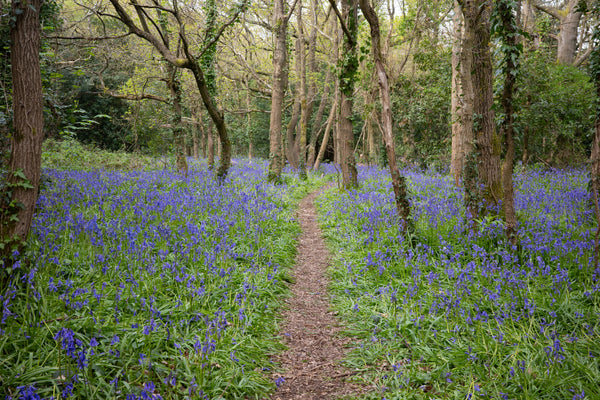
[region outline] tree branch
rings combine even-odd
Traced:
[[[345,35],[348,39],[351,44],[355,46],[355,42],[344,21],[342,16],[335,3],[335,0],[329,0],[330,3],[332,8],[336,14],[337,16],[343,31]]]
[[[166,47],[162,41],[152,34],[141,29],[137,26],[131,17],[119,2],[119,0],[110,0],[110,1],[118,15],[118,19],[135,35],[146,40],[153,45],[158,52],[170,63],[180,68],[192,69],[191,62],[187,59],[178,58]]]
[[[562,18],[559,13],[557,9],[552,7],[547,7],[542,5],[535,1],[532,5],[537,9],[559,20],[559,21],[563,19]]]
[[[590,46],[587,50],[576,59],[573,65],[576,67],[578,67],[582,64],[588,59],[592,52],[593,48],[593,46]]]
[[[218,41],[224,32],[226,28],[234,24],[241,13],[242,13],[243,9],[242,7],[239,7],[230,20],[224,23],[216,34],[202,49],[198,56],[199,59],[203,54],[214,44]]]
[[[87,37],[89,36],[45,36],[46,39],[71,40],[78,40],[95,41],[108,40],[121,39],[131,35],[132,33],[133,32],[129,32],[124,34],[115,36]]]
[[[290,20],[291,16],[292,16],[296,5],[298,1],[299,0],[294,0],[294,2],[291,6],[289,11],[288,12],[288,13],[285,17],[286,22]]]

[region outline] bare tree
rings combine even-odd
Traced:
[[[397,166],[395,148],[392,127],[392,119],[390,90],[387,73],[385,67],[385,62],[382,56],[379,22],[379,18],[368,0],[359,0],[362,11],[370,26],[372,52],[379,84],[382,107],[383,136],[385,142],[391,176],[397,211],[402,221],[401,229],[405,232],[409,228],[410,206],[407,193],[406,180],[400,173]]]
[[[180,9],[178,0],[172,0],[172,9],[161,5],[159,1],[154,0],[141,4],[136,0],[130,0],[137,15],[142,15],[151,22],[151,26],[144,26],[134,20],[130,9],[125,7],[119,0],[109,0],[118,15],[109,15],[119,20],[135,35],[149,42],[161,55],[167,61],[176,67],[190,70],[194,77],[201,98],[217,130],[221,145],[221,157],[217,175],[219,179],[224,179],[231,163],[231,146],[223,113],[218,107],[213,96],[210,92],[204,72],[199,61],[199,56],[211,45],[217,42],[225,30],[235,22],[246,7],[246,1],[243,1],[236,6],[230,18],[212,35],[199,53],[193,53],[190,45],[190,41],[185,31],[184,16]],[[182,45],[183,57],[180,57],[163,44],[158,23],[149,17],[147,9],[159,9],[171,16],[177,25],[178,32]]]

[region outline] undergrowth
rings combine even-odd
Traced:
[[[391,184],[385,172],[373,170],[363,170],[361,188],[343,193],[333,190],[318,199],[321,221],[328,242],[337,258],[332,273],[336,308],[348,327],[346,333],[358,339],[346,362],[349,367],[361,371],[358,381],[377,387],[376,392],[364,397],[370,399],[563,399],[600,398],[600,337],[600,271],[594,269],[591,259],[595,227],[588,201],[585,172],[579,170],[539,172],[516,176],[520,245],[512,248],[504,238],[502,221],[492,217],[480,221],[479,232],[473,233],[464,220],[462,193],[447,176],[406,171],[410,181],[411,199],[416,227],[409,237],[401,235],[394,211]]]

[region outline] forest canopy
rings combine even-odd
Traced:
[[[216,108],[223,114],[234,156],[268,158],[275,43],[274,4],[264,1],[243,2],[155,1],[125,2],[53,0],[43,2],[41,56],[44,91],[44,138],[60,139],[70,138],[105,149],[133,151],[162,156],[176,150],[173,138],[173,105],[168,82],[175,78],[181,82],[180,113],[184,132],[183,144],[187,155],[208,157],[211,152],[219,153],[218,134],[195,83],[194,72],[188,68],[171,70],[164,53],[129,28],[112,3],[121,4],[133,23],[169,45],[169,53],[183,60],[185,47],[200,62]],[[597,22],[589,6],[579,1],[537,1],[516,1],[515,12],[523,50],[516,85],[518,90],[514,99],[516,158],[524,164],[566,165],[586,160],[591,144],[595,96],[586,68],[592,45],[591,31]],[[402,163],[447,169],[451,158],[452,127],[458,122],[452,109],[453,77],[452,55],[462,28],[461,12],[451,1],[388,1],[375,3],[381,23],[381,42],[389,79],[397,151]],[[336,157],[332,148],[338,130],[336,88],[344,60],[335,51],[342,48],[343,33],[330,2],[306,1],[283,5],[289,21],[285,34],[287,59],[285,90],[282,102],[282,129],[284,155],[293,166],[297,161],[301,138],[306,137],[304,151],[313,162],[321,146],[329,114],[334,114],[324,153],[329,160]],[[352,111],[354,150],[358,163],[385,163],[380,121],[381,109],[368,23],[359,10],[356,40],[356,73],[352,73],[354,105]],[[12,121],[8,4],[4,2],[1,25],[2,55],[0,62],[2,137],[5,151]],[[494,69],[500,70],[502,44],[492,35],[491,40]],[[498,73],[494,82],[496,114],[501,116],[499,94],[503,86]],[[566,29],[575,23],[577,29]]]

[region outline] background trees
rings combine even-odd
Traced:
[[[194,142],[199,156],[221,156],[220,174],[224,174],[227,155],[270,157],[274,176],[280,175],[284,160],[296,158],[310,169],[319,153],[327,160],[335,159],[335,149],[349,152],[338,160],[352,183],[352,163],[385,163],[382,116],[368,24],[355,2],[224,2],[210,6],[210,2],[145,0],[132,3],[104,0],[88,2],[64,0],[54,2],[58,31],[44,31],[44,49],[41,54],[44,98],[45,137],[69,137],[105,148],[166,155],[179,146],[181,154],[193,155]],[[450,163],[458,184],[463,184],[463,157],[476,142],[478,154],[489,153],[494,166],[486,169],[491,175],[484,179],[483,160],[479,159],[479,179],[490,187],[487,201],[498,200],[499,154],[499,121],[491,111],[500,112],[500,79],[492,74],[499,68],[501,44],[484,35],[493,3],[481,0],[484,13],[471,15],[467,5],[445,1],[383,1],[372,6],[381,23],[381,48],[389,78],[393,134],[400,163],[445,169]],[[587,158],[593,124],[593,90],[586,71],[591,45],[591,29],[597,21],[585,2],[535,1],[520,1],[515,15],[519,29],[524,31],[522,65],[515,84],[518,89],[515,99],[515,158],[525,164],[562,165]],[[165,60],[180,70],[183,140],[172,140],[173,100],[165,83],[167,75]],[[3,138],[8,137],[12,119],[10,63],[4,53],[2,60],[2,100]],[[492,48],[484,67],[470,64],[473,51],[483,51]],[[485,86],[485,101],[471,111],[478,101],[469,92],[472,84]],[[465,82],[472,72],[485,70],[485,80]],[[461,138],[461,147],[451,148],[453,137]],[[9,45],[8,36],[2,35],[3,46]],[[2,22],[3,32],[8,33],[8,22]],[[484,37],[479,47],[472,39]],[[469,137],[472,130],[478,135],[476,141]],[[340,56],[334,53],[339,40]]]

